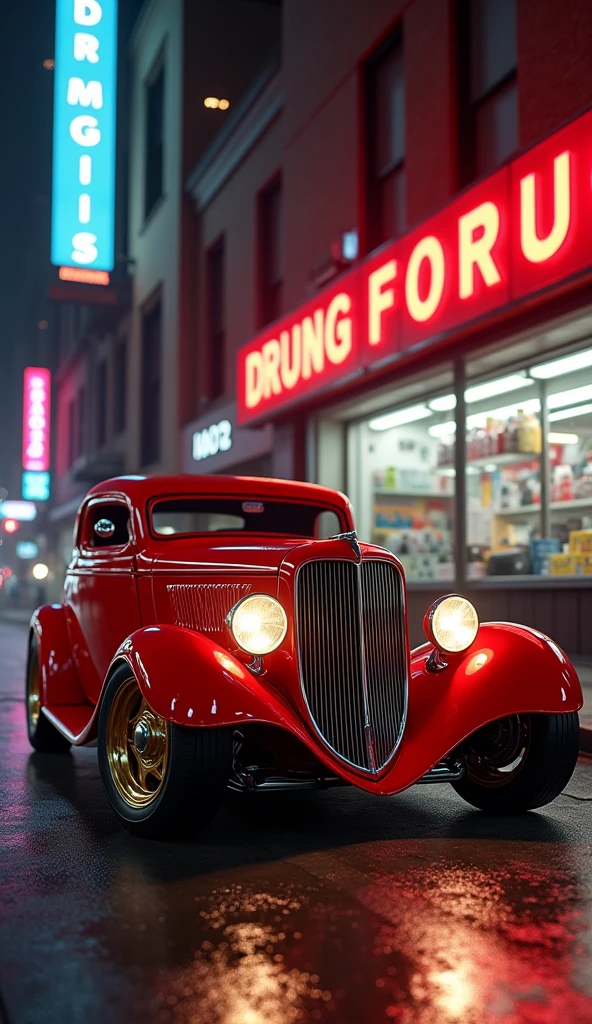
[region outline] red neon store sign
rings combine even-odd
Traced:
[[[48,471],[50,462],[49,440],[50,420],[50,370],[43,368],[28,368],[24,372],[23,448],[22,458],[24,471]]]
[[[272,326],[240,350],[238,357],[238,419],[242,425],[304,398],[379,361],[428,340],[436,341],[444,334],[576,274],[592,264],[592,112],[589,112],[472,188],[414,231],[381,249],[298,310]]]

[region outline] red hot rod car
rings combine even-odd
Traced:
[[[372,793],[393,794],[417,782],[448,782],[473,806],[497,813],[523,811],[552,801],[567,784],[577,759],[581,688],[573,666],[553,641],[528,627],[502,622],[480,624],[472,603],[457,594],[443,597],[428,610],[424,622],[428,643],[410,652],[407,631],[405,579],[399,561],[387,550],[357,541],[349,501],[340,493],[315,485],[276,480],[224,477],[163,476],[115,478],[93,488],[82,503],[75,529],[75,545],[61,604],[41,607],[32,618],[26,684],[29,741],[37,751],[61,751],[96,740],[101,774],[110,804],[127,828],[146,837],[188,833],[212,816],[227,790],[269,790],[352,784]]]

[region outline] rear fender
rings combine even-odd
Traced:
[[[38,644],[42,693],[41,698],[42,705],[85,705],[87,701],[83,691],[69,641],[66,619],[66,608],[62,605],[54,604],[42,606],[34,612],[30,624],[30,637],[35,636]]]
[[[434,647],[430,643],[412,651],[407,722],[398,757],[384,779],[383,792],[393,792],[409,786],[472,733],[489,722],[514,714],[541,713],[553,714],[579,711],[583,703],[581,687],[576,671],[564,652],[549,638],[532,629],[511,623],[496,622],[483,624],[473,645],[462,655],[446,655],[447,668],[433,673],[426,666]]]
[[[183,726],[217,726],[238,725],[245,722],[263,722],[287,728],[310,745],[310,740],[298,718],[283,698],[270,684],[264,685],[249,669],[222,647],[200,633],[173,624],[147,627],[134,632],[120,647],[112,663],[109,674],[124,660],[128,663],[147,702],[156,713],[167,720]]]

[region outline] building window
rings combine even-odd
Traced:
[[[68,445],[68,467],[72,466],[76,457],[76,402],[73,398],[68,404],[68,437],[67,441]]]
[[[98,366],[96,399],[97,445],[100,449],[106,443],[107,439],[107,365],[106,361],[102,361]]]
[[[86,448],[86,387],[81,387],[78,393],[77,406],[76,443],[76,448],[75,457],[77,458],[85,452]]]
[[[280,316],[282,309],[283,268],[282,263],[282,179],[278,176],[269,187],[260,193],[258,200],[259,272],[259,326],[263,327]]]
[[[115,376],[114,381],[114,427],[116,435],[120,433],[126,428],[126,406],[127,384],[127,345],[124,339],[116,344],[115,352],[114,365]]]
[[[160,457],[161,393],[161,331],[162,315],[160,299],[150,305],[143,316],[142,327],[142,383],[141,406],[141,465],[148,465],[159,461]]]
[[[163,191],[164,126],[164,66],[162,60],[151,76],[145,88],[146,132],[145,167],[145,216],[148,216],[162,195]]]
[[[405,93],[402,36],[399,32],[380,51],[367,67],[367,113],[368,135],[367,203],[368,213],[368,248],[374,249],[385,241],[403,233],[406,227],[405,201]]]
[[[462,184],[491,172],[513,153],[518,146],[516,10],[515,0],[461,0],[459,29],[461,58],[459,79],[460,95],[460,160]]]
[[[226,340],[225,319],[225,254],[224,239],[220,238],[209,250],[206,257],[207,299],[207,324],[209,371],[209,398],[212,400],[224,395],[225,378],[225,344]]]

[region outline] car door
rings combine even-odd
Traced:
[[[141,623],[137,590],[136,555],[132,510],[124,496],[108,496],[88,500],[80,516],[76,546],[65,584],[65,600],[71,610],[70,619],[71,642],[83,687],[89,700],[96,703],[109,665],[118,647]]]

